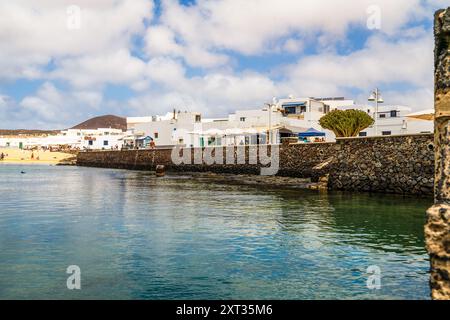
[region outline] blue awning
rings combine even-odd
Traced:
[[[304,132],[299,133],[298,136],[301,137],[324,137],[326,134],[323,132],[317,130],[313,128],[310,128]]]
[[[306,102],[287,102],[289,103],[284,103],[283,102],[282,107],[297,106],[305,106],[306,104]]]
[[[138,138],[135,140],[139,141],[152,140],[153,140],[153,138],[149,136],[147,136],[145,137]]]

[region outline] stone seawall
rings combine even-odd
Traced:
[[[313,182],[324,176],[329,176],[329,188],[335,190],[343,190],[432,195],[433,191],[434,154],[433,149],[433,135],[429,134],[392,136],[372,138],[358,138],[340,139],[335,143],[300,144],[280,145],[279,150],[279,166],[278,175],[305,178],[312,178]],[[241,174],[260,174],[261,164],[249,164],[249,147],[234,147],[234,153],[238,152],[237,148],[245,149],[245,164],[237,164],[236,158],[234,164],[181,164],[177,165],[172,162],[172,149],[83,152],[78,155],[77,164],[83,166],[145,170],[154,170],[157,165],[165,165],[168,171],[179,172],[207,172]],[[210,152],[210,148],[203,149],[185,149],[191,152],[191,159],[194,159],[195,153]],[[224,163],[227,156],[227,148],[221,148],[224,155]]]
[[[260,174],[261,164],[250,164],[249,147],[235,147],[233,152],[237,153],[239,148],[241,148],[245,154],[245,164],[238,164],[237,156],[235,155],[233,164],[226,160],[227,156],[227,148],[219,148],[223,150],[224,164],[194,164],[195,153],[204,151],[212,148],[207,148],[201,149],[197,148],[191,149],[185,149],[191,152],[191,164],[174,164],[172,160],[172,149],[135,150],[121,151],[106,151],[84,152],[79,153],[77,160],[77,165],[83,166],[126,169],[141,170],[155,170],[157,165],[164,165],[168,171],[179,172],[207,172],[241,174]],[[280,168],[277,175],[297,177],[301,178],[306,177],[318,178],[323,172],[313,168],[328,160],[332,159],[336,151],[336,143],[321,143],[319,144],[298,144],[284,145],[279,147]],[[268,153],[270,155],[271,150],[269,146]]]
[[[330,189],[357,191],[370,191],[377,192],[423,194],[432,195],[434,184],[434,152],[433,135],[426,135],[394,136],[359,139],[343,139],[338,142],[340,147],[330,173],[329,185]]]

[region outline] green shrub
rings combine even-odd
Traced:
[[[360,131],[361,131],[374,124],[374,119],[365,112],[360,110],[333,110],[322,117],[319,121],[320,125],[324,128],[333,131],[337,137],[354,137],[358,135]]]

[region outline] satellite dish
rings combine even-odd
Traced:
[[[278,100],[275,96],[274,98],[273,96],[272,101],[274,105],[278,104]]]

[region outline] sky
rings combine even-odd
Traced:
[[[448,0],[185,0],[14,0],[0,0],[0,129],[65,129],[94,116],[109,114],[128,116],[162,115],[174,109],[203,112],[204,117],[222,117],[235,110],[259,108],[274,97],[320,97],[343,96],[364,105],[372,89],[379,87],[386,104],[407,105],[415,111],[433,107],[433,16],[435,10],[448,6]]]

